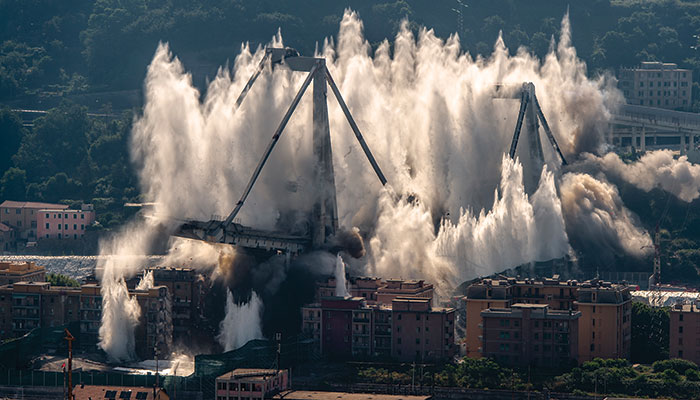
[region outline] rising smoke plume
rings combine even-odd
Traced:
[[[492,98],[494,84],[515,85],[533,81],[541,106],[566,156],[574,161],[583,151],[600,155],[610,113],[623,98],[607,75],[591,79],[571,43],[571,29],[567,15],[563,20],[560,39],[542,61],[521,47],[513,56],[499,36],[491,55],[472,55],[461,52],[459,36],[439,39],[432,30],[421,28],[416,37],[405,22],[391,44],[387,39],[372,52],[358,15],[346,10],[336,42],[327,38],[320,50],[351,111],[399,201],[377,182],[340,109],[328,96],[340,227],[360,235],[367,245],[364,257],[355,243],[360,260],[351,261],[351,267],[387,277],[424,278],[436,283],[440,296],[467,279],[532,261],[561,257],[569,252],[569,239],[587,250],[638,254],[649,239],[619,199],[613,185],[581,173],[563,173],[550,147],[544,146],[546,168],[526,173],[541,177],[532,197],[523,188],[523,165],[503,157],[509,145],[518,110],[517,101]],[[136,121],[130,143],[144,197],[156,204],[153,217],[162,220],[191,218],[205,220],[231,212],[271,135],[305,76],[281,67],[263,73],[238,110],[234,102],[265,52],[243,45],[232,70],[222,67],[202,95],[181,63],[162,43],[147,70],[144,113]],[[241,223],[258,228],[304,232],[313,201],[313,162],[311,140],[311,96],[307,95],[300,103],[239,216]],[[128,358],[133,347],[133,315],[122,277],[134,271],[117,263],[106,263],[103,279],[104,309],[100,345],[114,359]],[[300,269],[273,268],[278,258],[262,267],[245,262],[245,254],[209,249],[192,253],[216,260],[217,273],[232,277],[239,289],[272,276],[277,285],[266,290],[268,294],[280,287],[291,272],[304,277]],[[131,247],[135,236],[126,233],[109,248],[116,254],[147,254],[146,246]],[[236,306],[237,293],[227,292],[227,308],[238,316],[239,307],[249,307],[255,316],[257,294],[252,294],[249,306]],[[225,328],[220,337],[226,348],[235,348],[238,338],[260,336],[232,334]],[[230,311],[222,327],[242,326]],[[270,44],[278,48],[284,44],[279,33]],[[150,225],[141,223],[142,235],[149,236]]]
[[[638,160],[631,163],[625,163],[616,153],[608,153],[601,157],[590,154],[583,154],[581,163],[575,167],[590,173],[601,171],[612,178],[630,183],[647,192],[655,188],[660,188],[672,194],[685,202],[690,202],[700,197],[700,165],[689,163],[686,156],[675,157],[671,150],[657,150],[642,155]]]

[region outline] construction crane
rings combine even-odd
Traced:
[[[307,76],[272,136],[259,161],[233,210],[224,220],[213,219],[209,221],[186,221],[174,235],[182,237],[236,245],[242,247],[295,254],[323,247],[329,237],[334,236],[338,228],[338,220],[335,181],[332,158],[331,142],[327,104],[327,90],[329,86],[340,106],[359,144],[382,185],[388,183],[362,135],[327,67],[324,58],[300,56],[296,50],[289,48],[266,48],[264,56],[239,95],[235,104],[236,109],[240,106],[258,78],[268,64],[272,67],[284,66],[293,71],[306,72]],[[312,130],[313,154],[315,163],[314,180],[316,191],[311,216],[311,235],[293,235],[285,232],[263,231],[244,226],[236,222],[236,217],[245,203],[265,164],[282,135],[287,124],[308,87],[313,81],[313,117]]]

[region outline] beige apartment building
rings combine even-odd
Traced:
[[[692,104],[692,71],[687,69],[679,69],[676,63],[648,62],[642,62],[640,66],[635,68],[624,68],[620,70],[618,79],[620,88],[629,104],[678,110],[688,109]]]

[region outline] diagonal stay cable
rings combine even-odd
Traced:
[[[386,185],[387,181],[378,164],[372,154],[359,129],[346,104],[328,69],[324,67],[328,82],[346,118],[358,141],[382,185]]]

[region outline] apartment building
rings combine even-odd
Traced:
[[[579,358],[581,362],[589,361],[597,357],[604,358],[629,358],[631,347],[631,318],[632,300],[630,292],[627,287],[600,281],[591,281],[582,283],[578,289],[575,308],[582,313],[579,322]]]
[[[158,266],[149,268],[143,272],[153,274],[154,284],[157,286],[163,286],[167,287],[172,299],[172,313],[173,335],[173,340],[186,340],[190,335],[191,329],[196,326],[203,317],[205,290],[204,278],[192,268],[169,267]]]
[[[371,303],[363,297],[325,297],[319,303],[311,304],[302,308],[302,330],[316,339],[321,353],[332,358],[344,359],[356,357],[390,357],[403,361],[426,361],[447,359],[455,355],[457,349],[454,340],[454,328],[455,310],[451,308],[432,307],[430,299],[407,297],[398,297],[393,299],[391,305]]]
[[[394,298],[401,297],[418,297],[432,299],[434,294],[434,286],[422,280],[411,280],[391,279],[383,280],[377,277],[352,277],[348,279],[348,291],[352,297],[360,297],[365,299],[372,303],[390,304]],[[331,297],[335,295],[336,282],[335,278],[331,276],[327,280],[317,284],[316,302],[325,297]]]
[[[139,357],[145,359],[151,359],[155,357],[156,353],[162,357],[169,356],[173,338],[172,307],[171,298],[167,287],[163,286],[157,286],[146,290],[134,290],[129,292],[131,296],[136,298],[140,307],[141,311],[139,322],[135,330],[135,336],[136,352]]]
[[[80,210],[46,208],[38,210],[37,221],[37,237],[40,239],[80,239],[84,237],[87,227],[94,223],[95,219],[95,212],[92,204],[83,204]]]
[[[79,309],[80,315],[80,344],[85,348],[95,348],[99,340],[99,328],[101,324],[102,308],[102,300],[101,289],[99,285],[90,283],[81,285],[80,305]]]
[[[281,391],[286,390],[290,387],[289,370],[239,368],[220,376],[216,378],[216,400],[240,400],[244,399],[251,400],[264,399],[268,398]]]
[[[687,69],[679,69],[676,63],[648,62],[642,62],[640,66],[633,68],[624,68],[620,70],[618,79],[620,88],[629,104],[670,109],[688,109],[692,104],[692,71]]]
[[[46,272],[44,266],[39,266],[32,262],[24,262],[20,263],[16,262],[0,262],[0,286],[20,282],[44,282],[46,279]]]
[[[16,233],[17,238],[26,241],[36,241],[38,232],[38,223],[39,211],[43,209],[64,210],[68,208],[68,205],[36,202],[22,202],[7,200],[0,204],[0,223],[4,224],[12,228]]]
[[[669,342],[669,356],[672,358],[682,358],[700,364],[700,308],[697,302],[690,304],[677,304],[672,307],[670,311]]]
[[[578,320],[582,314],[578,311],[566,310],[550,310],[548,304],[532,304],[516,303],[507,308],[491,308],[480,312],[483,320],[482,341],[482,353],[484,357],[492,358],[506,365],[521,366],[530,365],[544,367],[559,367],[568,366],[576,362],[578,358]]]
[[[556,274],[553,278],[535,279],[518,279],[514,278],[492,279],[484,279],[469,286],[466,297],[466,352],[469,357],[478,358],[483,356],[482,335],[483,328],[482,311],[491,308],[510,308],[514,303],[547,305],[549,310],[569,310],[580,311],[581,315],[578,319],[578,347],[577,355],[581,362],[590,360],[596,357],[611,358],[629,358],[631,335],[631,296],[628,287],[598,280],[580,282],[573,280],[561,280]]]
[[[23,335],[36,328],[45,327],[57,327],[73,322],[80,322],[80,345],[86,348],[94,348],[98,342],[102,311],[102,296],[98,285],[90,284],[79,287],[56,287],[47,282],[17,282],[9,285],[0,286],[0,339],[8,339]],[[169,355],[172,342],[171,302],[167,287],[159,286],[146,290],[132,290],[128,293],[136,299],[141,309],[141,317],[135,331],[136,346],[137,354],[143,358],[152,358],[156,347],[160,355]]]

